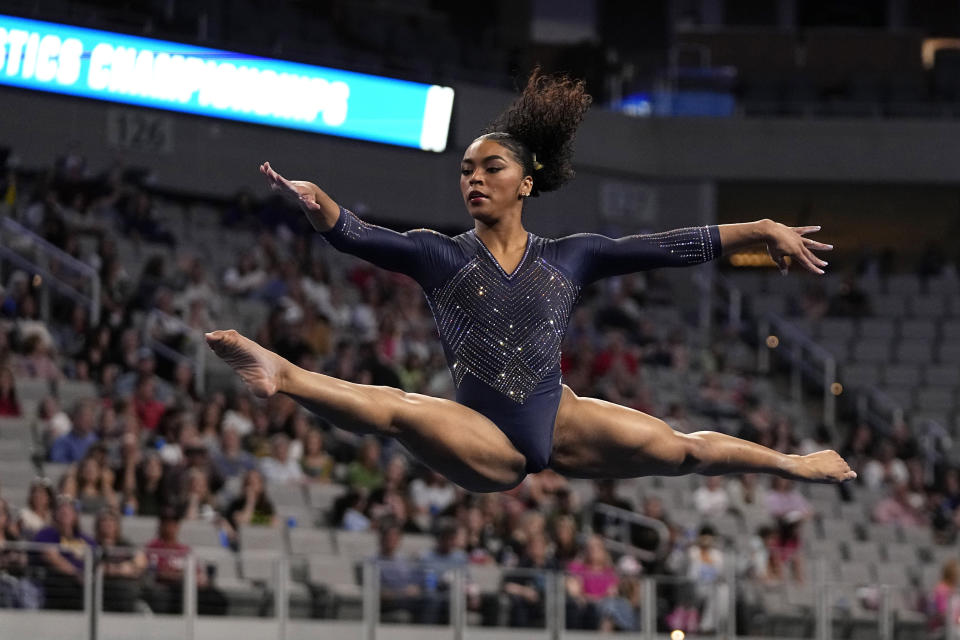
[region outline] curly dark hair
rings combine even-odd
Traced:
[[[485,129],[481,137],[495,140],[510,150],[524,169],[525,174],[534,178],[531,196],[538,196],[540,192],[556,190],[575,176],[572,166],[573,143],[576,131],[592,101],[591,96],[586,93],[584,81],[564,75],[543,75],[538,65],[532,72],[521,95]]]

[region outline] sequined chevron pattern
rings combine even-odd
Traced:
[[[564,274],[538,257],[523,264],[509,280],[505,278],[492,260],[478,255],[443,286],[430,293],[429,297],[441,336],[453,354],[451,371],[458,387],[468,371],[479,379],[520,404],[552,368],[558,366],[563,335],[579,290]]]
[[[715,257],[708,226],[701,226],[678,229],[664,232],[642,235],[644,239],[678,257],[684,264],[693,265],[709,261]]]
[[[364,230],[371,226],[363,221],[350,211],[342,207],[340,207],[340,214],[343,219],[342,233],[351,239],[355,240],[359,238]]]

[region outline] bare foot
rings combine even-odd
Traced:
[[[838,483],[857,478],[856,472],[851,469],[848,464],[835,450],[824,450],[803,456],[798,456],[798,474],[802,479],[813,482],[832,483]]]
[[[278,355],[264,348],[255,342],[243,336],[234,330],[213,331],[205,335],[208,344],[215,353],[237,372],[240,378],[257,397],[265,398],[274,395],[279,389],[280,373],[286,361]]]

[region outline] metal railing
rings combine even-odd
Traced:
[[[607,548],[618,553],[628,553],[643,561],[651,562],[663,558],[666,554],[669,542],[669,530],[662,521],[628,510],[601,503],[596,503],[591,506],[594,514],[603,516],[610,525],[603,530],[598,532],[604,537]],[[639,527],[653,530],[657,535],[657,547],[653,550],[636,547],[631,542],[631,535],[633,527]]]
[[[912,611],[908,629],[906,612],[894,604],[897,587],[877,583],[845,581],[824,558],[815,564],[812,583],[759,583],[736,578],[732,551],[727,553],[721,571],[674,576],[614,575],[617,588],[601,594],[572,590],[569,583],[585,576],[582,570],[558,571],[468,565],[465,558],[456,562],[355,560],[336,556],[302,556],[270,551],[245,552],[239,556],[221,549],[184,552],[147,549],[147,568],[137,578],[120,585],[135,589],[135,598],[116,600],[116,574],[106,572],[107,563],[118,561],[115,553],[84,545],[72,552],[79,566],[71,605],[51,597],[50,564],[45,552],[67,553],[61,545],[6,543],[4,555],[23,550],[31,570],[23,573],[47,590],[41,611],[57,616],[37,616],[35,611],[0,607],[0,628],[12,629],[18,621],[29,624],[34,640],[57,639],[111,640],[130,637],[131,625],[149,624],[173,636],[185,638],[226,638],[240,634],[284,640],[330,633],[330,637],[421,637],[446,627],[451,638],[515,638],[518,629],[555,640],[563,639],[579,607],[593,610],[593,624],[598,617],[617,620],[617,627],[651,640],[677,628],[701,637],[736,639],[738,627],[746,627],[753,637],[788,637],[827,640],[859,628],[862,637],[895,640],[903,631],[924,632],[928,620],[919,611]],[[224,589],[247,594],[255,612],[236,612],[231,605],[211,614],[209,592]],[[390,563],[403,565],[416,595],[396,601],[384,589]],[[957,638],[958,597],[954,593],[943,621],[947,638]],[[532,585],[539,597],[532,599],[504,590],[507,583]],[[513,626],[512,607],[527,604],[532,612],[520,628]],[[331,607],[303,606],[303,599],[340,600]],[[160,577],[160,559],[175,560]],[[433,617],[420,617],[422,611],[433,611]],[[227,575],[235,566],[241,577]],[[131,548],[130,557],[144,552]],[[156,584],[166,587],[158,596]],[[388,614],[407,614],[402,620]],[[64,626],[64,615],[74,622]]]
[[[175,363],[186,362],[192,367],[194,375],[194,390],[199,395],[204,394],[206,379],[206,368],[207,348],[203,332],[194,328],[179,318],[155,308],[149,311],[144,322],[142,336],[143,343],[157,353]],[[170,346],[151,334],[151,329],[157,322],[162,322],[164,326],[175,327],[178,334],[184,337],[183,343],[178,349]]]
[[[90,324],[95,327],[99,322],[101,310],[100,277],[95,269],[70,255],[9,217],[5,216],[0,219],[0,270],[5,260],[14,268],[23,270],[33,279],[39,278],[40,290],[40,314],[45,323],[50,321],[50,289],[88,308]],[[0,280],[4,275],[0,271]]]
[[[790,321],[775,314],[766,313],[756,319],[757,353],[757,371],[761,374],[768,374],[771,369],[771,358],[775,354],[785,359],[789,364],[791,373],[790,382],[791,397],[794,402],[801,403],[803,399],[803,381],[805,377],[817,384],[822,398],[822,421],[832,432],[836,426],[836,401],[837,363],[831,353],[816,343]],[[699,317],[700,330],[705,336],[709,335],[715,311],[720,312],[730,327],[741,328],[744,318],[744,297],[739,288],[720,274],[709,271],[703,271],[694,275],[694,282],[700,292]]]

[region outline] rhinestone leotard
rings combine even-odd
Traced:
[[[597,234],[577,234],[554,240],[528,234],[526,251],[512,274],[505,271],[472,230],[453,237],[422,228],[401,233],[364,222],[342,207],[336,225],[322,235],[337,249],[358,256],[378,266],[410,276],[421,285],[436,321],[442,345],[457,388],[456,401],[483,414],[499,427],[526,458],[528,472],[540,471],[549,465],[555,418],[561,395],[560,349],[571,312],[583,286],[600,278],[659,267],[699,264],[720,256],[720,236],[716,226],[694,227],[654,234],[629,236],[615,240]]]

